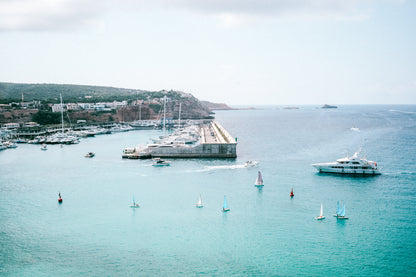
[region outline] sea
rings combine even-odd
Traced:
[[[336,109],[322,109],[317,106],[301,106],[297,109],[285,109],[281,106],[266,106],[251,110],[215,111],[216,120],[238,141],[236,159],[172,159],[169,167],[153,167],[151,160],[129,160],[120,158],[124,148],[137,146],[163,134],[162,130],[140,130],[82,139],[78,145],[48,145],[48,151],[41,151],[40,145],[24,144],[0,152],[0,276],[416,276],[416,105],[341,105]],[[360,177],[320,174],[310,164],[331,161],[351,155],[360,150],[360,156],[375,161],[382,172],[380,176]],[[338,202],[346,207],[347,220],[338,220],[333,216]],[[265,182],[262,190],[253,186],[259,170]],[[258,167],[243,167],[247,160],[259,161]],[[228,201],[229,212],[222,213],[224,195]],[[322,204],[325,220],[315,220]],[[96,152],[95,158],[84,158],[86,152]],[[200,194],[204,208],[195,208]],[[141,208],[130,208],[134,198]],[[62,195],[63,203],[58,203],[58,192]],[[288,197],[293,187],[294,197]]]

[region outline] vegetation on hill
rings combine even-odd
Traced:
[[[22,93],[25,101],[33,101],[33,100],[50,103],[59,103],[59,95],[61,94],[66,103],[74,103],[79,102],[90,103],[116,101],[120,101],[125,100],[130,101],[160,98],[166,95],[170,99],[178,100],[182,98],[181,92],[173,91],[148,91],[136,89],[128,89],[111,87],[79,85],[61,84],[32,84],[8,83],[0,82],[0,103],[5,104],[13,102],[18,102],[22,101]]]
[[[140,114],[141,119],[157,119],[163,108],[163,98],[167,96],[166,111],[166,117],[177,119],[179,114],[179,106],[181,106],[181,119],[191,119],[210,118],[210,111],[208,107],[202,103],[196,98],[190,94],[172,90],[168,91],[164,90],[160,91],[147,91],[136,89],[128,89],[111,87],[58,84],[34,84],[4,83],[0,82],[0,104],[8,104],[0,110],[0,123],[4,123],[12,121],[22,122],[27,120],[27,115],[23,116],[17,111],[24,109],[22,102],[27,102],[36,101],[37,105],[32,107],[36,113],[31,119],[40,124],[52,124],[57,121],[56,114],[52,113],[51,104],[56,104],[60,103],[60,94],[64,103],[101,103],[117,101],[127,101],[127,106],[119,108],[115,111],[100,112],[88,110],[71,111],[71,118],[84,119],[90,122],[109,121],[130,121],[137,120]]]

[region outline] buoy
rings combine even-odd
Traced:
[[[58,201],[60,203],[62,203],[63,199],[62,201],[62,198],[59,198]]]
[[[290,193],[290,197],[293,197],[294,196],[293,189],[293,187]]]

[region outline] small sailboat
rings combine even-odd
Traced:
[[[292,188],[290,193],[290,197],[293,198],[294,197],[293,188]]]
[[[254,186],[260,188],[264,186],[263,183],[263,181],[262,176],[260,171],[258,171],[258,175],[256,180]]]
[[[197,208],[202,208],[203,206],[202,202],[201,195],[199,195],[199,199],[197,204],[196,205]]]
[[[59,191],[58,196],[58,202],[61,203],[63,202],[63,200]]]
[[[224,202],[222,211],[225,212],[231,211],[230,210],[228,207],[226,199],[226,196],[224,196]]]
[[[337,210],[335,215],[333,216],[336,217],[338,219],[348,219],[348,217],[345,217],[345,205],[344,203],[343,208],[340,207],[339,202],[338,200],[337,203]]]
[[[135,202],[134,195],[133,197],[133,201],[132,205],[129,206],[132,208],[139,208],[140,207],[138,203]]]
[[[314,218],[317,220],[321,220],[325,219],[325,216],[323,216],[323,204],[321,203],[320,215]]]
[[[348,217],[345,217],[345,205],[344,203],[342,210],[341,208],[339,215],[338,213],[337,219],[343,219],[341,220],[348,219]]]

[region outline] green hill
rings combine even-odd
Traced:
[[[172,99],[177,99],[181,98],[181,93],[174,91],[147,91],[136,89],[128,89],[111,87],[79,85],[61,84],[34,84],[10,83],[0,82],[0,103],[21,102],[23,93],[24,101],[30,101],[34,100],[51,103],[58,103],[60,93],[66,103],[75,102],[99,102],[119,100],[143,100],[163,97],[165,94]]]

